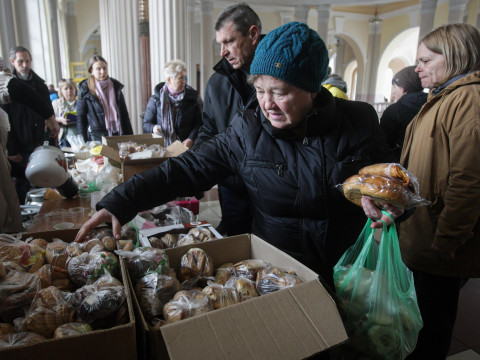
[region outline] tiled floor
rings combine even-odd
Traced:
[[[480,360],[480,279],[470,279],[463,288],[460,297],[460,303],[451,348],[449,354],[448,360]],[[200,200],[200,207],[199,220],[207,220],[216,228],[221,220],[221,211],[218,200],[217,188],[215,186],[213,189],[205,193],[204,198]]]

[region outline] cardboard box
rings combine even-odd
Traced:
[[[144,349],[144,359],[166,359],[167,353],[171,360],[196,359],[302,359],[323,351],[347,340],[347,335],[335,303],[319,280],[318,275],[294,259],[254,235],[245,234],[199,244],[167,249],[171,266],[178,270],[181,257],[190,247],[201,247],[214,259],[215,267],[227,262],[236,262],[247,259],[262,259],[282,268],[294,270],[305,283],[191,318],[163,326],[158,330],[151,329],[145,321],[134,293],[134,305],[140,327],[136,329],[142,332],[143,344],[137,344]]]
[[[154,236],[161,237],[168,233],[175,234],[186,234],[191,228],[201,226],[207,227],[218,240],[224,237],[219,233],[206,221],[199,221],[195,222],[182,224],[176,224],[167,226],[151,228],[147,229],[143,229],[139,231],[139,240],[142,246],[151,246],[151,245],[148,239],[149,237]]]
[[[142,134],[140,135],[130,135],[107,137],[102,137],[102,146],[101,155],[105,156],[111,160],[112,164],[116,164],[121,167],[123,181],[127,181],[131,177],[136,174],[151,168],[157,166],[163,162],[168,158],[177,156],[189,149],[177,140],[166,148],[168,152],[167,157],[159,158],[140,159],[134,160],[129,159],[123,160],[119,157],[118,143],[129,141],[147,145],[158,144],[163,146],[164,142],[163,137],[159,137],[152,134]]]
[[[70,360],[98,359],[107,360],[117,360],[122,359],[129,360],[137,358],[136,341],[135,320],[130,289],[128,285],[128,277],[125,265],[120,260],[121,278],[125,288],[129,319],[129,323],[102,330],[96,330],[85,335],[54,339],[50,339],[44,342],[28,346],[17,346],[4,349],[0,349],[0,359],[17,360],[33,359],[38,360],[48,360],[66,358]],[[24,240],[31,236],[44,238],[49,241],[54,238],[59,238],[65,241],[72,242],[78,230],[61,230],[59,231],[54,231],[24,234],[22,240]]]

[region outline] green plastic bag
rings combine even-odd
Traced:
[[[339,348],[337,356],[343,359],[367,359],[398,360],[403,359],[414,350],[419,332],[423,325],[417,302],[412,273],[402,261],[395,224],[391,224],[388,230],[384,222],[380,245],[373,239],[375,230],[370,228],[371,220],[369,219],[355,244],[349,248],[334,267],[334,278],[336,293],[340,301],[339,305],[349,339],[347,343]]]

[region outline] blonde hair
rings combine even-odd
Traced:
[[[434,30],[425,36],[421,41],[430,51],[441,55],[445,58],[446,68],[445,77],[437,82],[434,86],[440,86],[452,78],[456,76],[480,69],[480,31],[470,24],[460,23],[458,24],[450,24],[442,26]]]
[[[183,71],[187,72],[186,68],[186,64],[181,60],[177,59],[173,60],[171,60],[165,63],[164,68],[164,72],[165,80],[168,80],[168,78],[173,79],[175,78],[177,74],[181,73]]]
[[[58,84],[59,93],[59,97],[63,99],[62,88],[69,86],[73,87],[75,90],[75,97],[77,96],[78,92],[76,85],[71,79],[62,79]]]

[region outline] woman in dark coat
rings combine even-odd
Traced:
[[[108,73],[108,65],[104,58],[98,55],[93,55],[87,63],[88,71],[91,74],[87,80],[82,81],[79,85],[79,92],[76,106],[77,114],[77,126],[78,134],[82,135],[85,141],[93,140],[97,141],[101,141],[102,136],[129,135],[133,134],[129,116],[124,97],[122,92],[123,86],[120,82],[110,77]]]
[[[179,60],[173,60],[166,63],[164,67],[164,74],[166,81],[159,84],[155,87],[154,93],[147,105],[143,121],[143,129],[144,133],[154,133],[163,135],[166,147],[177,139],[190,149],[198,135],[198,131],[202,123],[202,102],[197,91],[186,84],[186,66],[184,62]]]
[[[258,46],[250,69],[259,102],[259,108],[238,113],[226,131],[205,142],[194,151],[188,151],[178,157],[169,159],[159,166],[135,176],[106,195],[97,206],[99,211],[79,232],[76,240],[81,242],[90,229],[105,221],[112,223],[114,234],[119,235],[121,225],[134,217],[139,212],[195,191],[205,191],[228,176],[239,175],[245,183],[253,208],[252,232],[273,245],[294,257],[318,273],[332,286],[333,280],[332,267],[348,247],[355,242],[366,221],[364,211],[347,200],[335,186],[371,163],[392,161],[393,155],[378,124],[378,118],[373,107],[366,103],[335,98],[320,83],[326,76],[328,65],[328,51],[319,36],[304,23],[292,22],[270,32]]]

